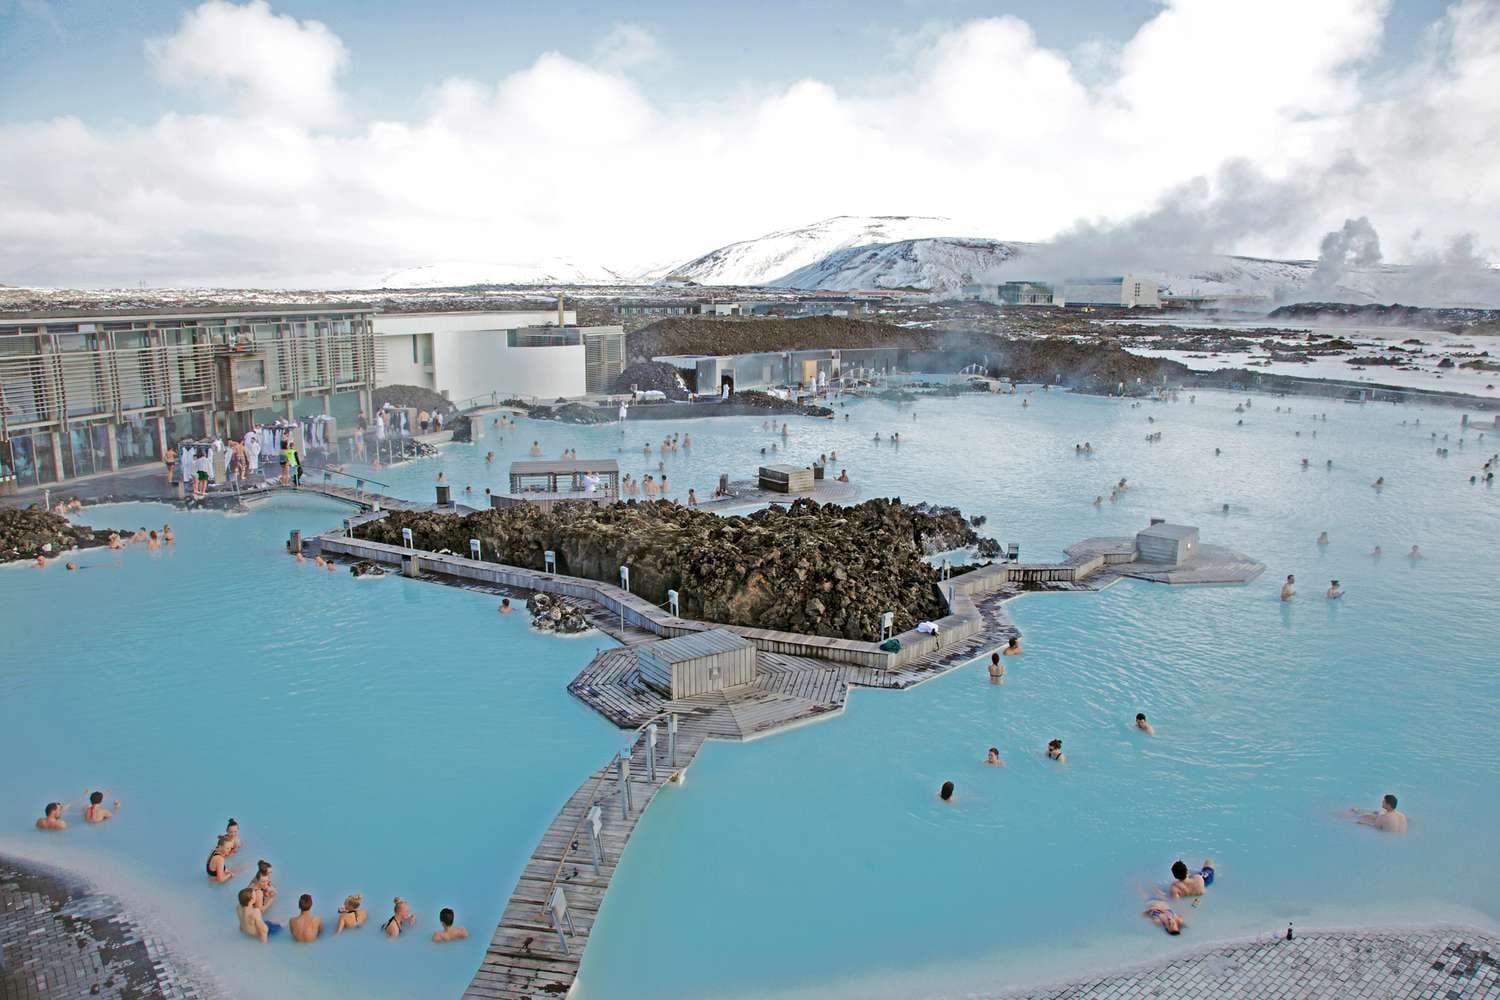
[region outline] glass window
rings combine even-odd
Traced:
[[[115,426],[117,463],[120,468],[154,462],[161,459],[155,419],[131,416]]]

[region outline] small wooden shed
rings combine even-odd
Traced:
[[[755,645],[748,640],[726,629],[715,629],[637,646],[637,667],[644,683],[666,697],[677,699],[752,683],[757,677]]]
[[[810,492],[814,489],[814,473],[811,467],[802,467],[786,464],[759,467],[759,484],[762,489],[785,493]]]
[[[1136,557],[1139,562],[1177,566],[1190,560],[1197,549],[1199,538],[1199,529],[1191,526],[1169,524],[1161,520],[1153,520],[1152,525],[1136,534]]]

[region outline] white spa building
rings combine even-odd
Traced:
[[[380,385],[417,385],[443,394],[456,404],[486,396],[550,399],[608,392],[613,380],[625,368],[625,336],[622,326],[577,327],[574,310],[535,310],[531,311],[477,312],[378,313],[373,319]]]

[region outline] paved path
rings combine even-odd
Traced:
[[[161,943],[128,914],[117,899],[97,893],[72,876],[50,868],[0,857],[0,1000],[73,1000],[79,998],[202,1000],[218,995],[198,974],[170,957]]]
[[[1297,934],[1292,942],[1281,940],[1228,944],[1123,973],[1100,976],[1036,990],[990,994],[991,998],[1049,1000],[1269,1000],[1496,1000],[1500,997],[1500,937],[1469,928],[1437,928],[1408,931],[1315,931]]]

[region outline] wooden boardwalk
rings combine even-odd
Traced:
[[[565,804],[529,858],[495,930],[482,963],[463,995],[474,1000],[517,1000],[563,996],[571,989],[607,890],[639,818],[663,786],[691,763],[709,735],[695,717],[681,717],[677,739],[677,766],[667,764],[665,734],[657,747],[656,781],[648,780],[645,740],[637,738],[631,748],[630,811],[625,813],[615,760],[593,773]],[[600,837],[603,858],[596,875],[586,826],[588,813],[597,804],[603,819]],[[570,929],[565,947],[552,923],[549,902],[558,888],[565,898]]]
[[[366,512],[374,511],[377,507],[381,510],[452,513],[460,516],[473,513],[475,509],[459,504],[451,506],[441,506],[434,503],[421,503],[340,484],[321,482],[305,481],[300,485],[283,485],[278,482],[269,482],[253,490],[243,491],[240,495],[241,502],[252,502],[280,494],[307,494],[321,496],[343,502]]]

